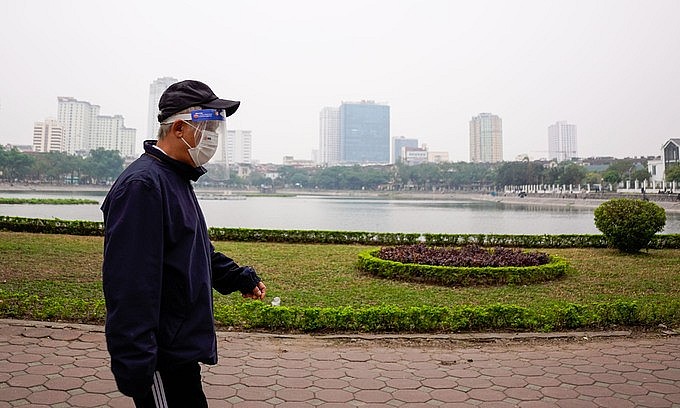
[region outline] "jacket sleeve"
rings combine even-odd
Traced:
[[[249,266],[239,266],[235,261],[223,254],[215,251],[211,244],[211,260],[213,279],[213,287],[219,292],[223,294],[228,294],[239,290],[242,294],[249,293],[254,289],[261,280],[256,273],[255,269]]]
[[[126,188],[119,188],[101,206],[104,212],[105,234],[103,270],[103,287],[106,303],[107,313],[105,330],[108,349],[111,356],[112,371],[119,389],[124,394],[130,396],[143,396],[150,388],[153,374],[156,369],[157,349],[156,335],[158,326],[161,296],[163,248],[163,224],[161,194],[155,187],[141,180],[128,181]]]

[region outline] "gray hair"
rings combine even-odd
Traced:
[[[165,122],[161,123],[157,134],[157,139],[161,141],[170,130],[172,126],[172,122]],[[172,116],[179,114],[183,114],[190,113],[191,111],[203,109],[199,106],[194,106],[181,111],[174,114]]]

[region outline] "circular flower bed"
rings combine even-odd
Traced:
[[[360,270],[385,278],[431,283],[449,286],[491,285],[508,284],[527,284],[546,281],[558,278],[566,273],[568,265],[564,259],[539,252],[528,252],[518,249],[499,247],[488,249],[473,245],[458,248],[444,247],[429,247],[423,244],[389,247],[368,250],[359,254],[358,266]]]

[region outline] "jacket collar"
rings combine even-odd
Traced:
[[[168,156],[159,149],[154,147],[157,141],[155,140],[146,140],[144,143],[144,147],[145,153],[157,159],[166,164],[181,176],[187,180],[196,181],[208,171],[203,166],[199,167],[193,167]]]

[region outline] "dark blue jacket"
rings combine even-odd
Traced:
[[[103,286],[107,311],[105,333],[114,376],[121,392],[130,396],[144,395],[149,389],[154,371],[189,362],[217,363],[216,338],[214,327],[212,287],[225,294],[236,291],[251,292],[259,280],[252,268],[239,266],[231,259],[215,251],[209,240],[206,224],[191,184],[206,172],[203,168],[195,168],[170,158],[154,146],[155,141],[145,141],[145,153],[123,172],[112,187],[102,205],[105,229],[103,272]]]

